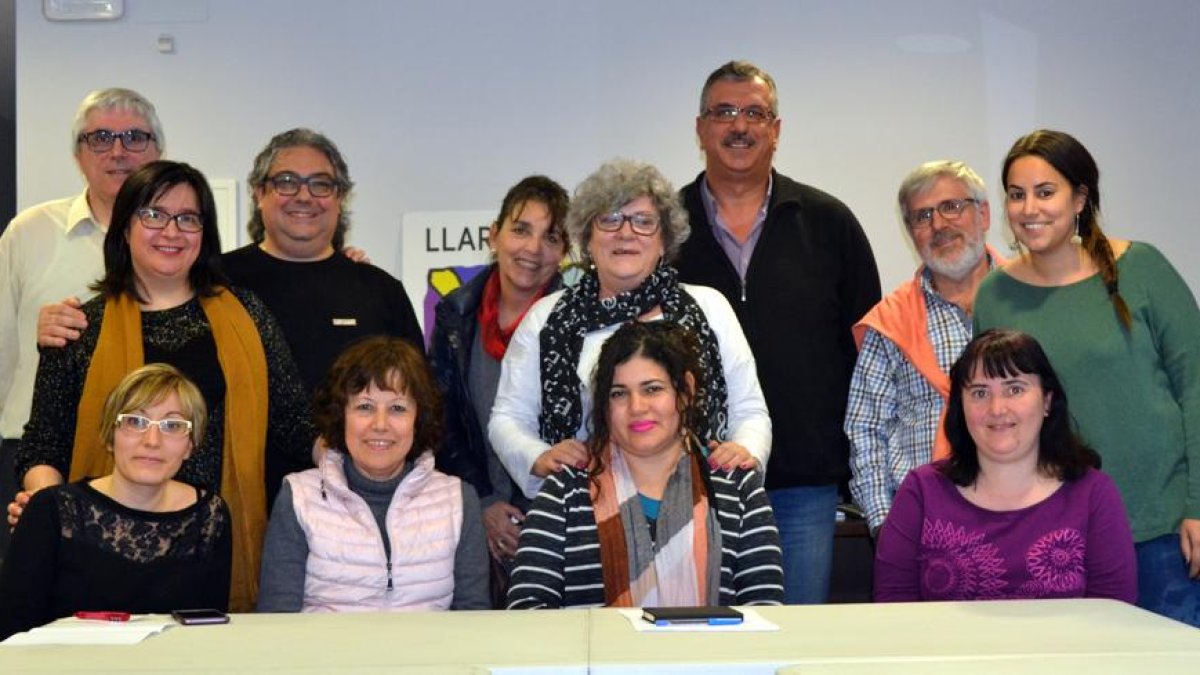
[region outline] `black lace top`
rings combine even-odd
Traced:
[[[141,314],[145,362],[166,362],[178,368],[198,385],[209,409],[209,423],[202,443],[181,468],[175,479],[213,491],[220,491],[226,382],[218,361],[216,347],[206,316],[196,298],[177,307],[158,311],[145,311]],[[87,373],[98,340],[105,306],[101,295],[82,305],[88,323],[79,340],[61,349],[42,348],[35,384],[31,415],[16,456],[16,471],[19,481],[33,465],[51,465],[67,477],[70,466],[79,403]],[[231,288],[258,328],[267,360],[269,403],[266,451],[268,467],[282,467],[282,473],[311,467],[311,444],[316,435],[310,421],[308,397],[281,331],[263,304],[249,291]]]
[[[182,608],[227,608],[231,560],[231,532],[229,511],[217,494],[197,489],[197,503],[183,510],[163,513],[139,511],[124,506],[92,488],[86,481],[39,490],[25,509],[0,574],[0,639],[82,610],[163,613]]]

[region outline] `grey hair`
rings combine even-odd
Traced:
[[[987,204],[988,200],[985,184],[978,174],[962,161],[937,160],[924,163],[908,174],[902,182],[898,194],[898,203],[903,221],[907,224],[910,217],[909,202],[915,197],[932,188],[934,183],[943,176],[959,180],[968,189],[971,198],[976,200],[979,205]]]
[[[343,249],[346,234],[350,226],[348,205],[354,184],[349,175],[347,164],[337,146],[325,135],[307,128],[294,128],[273,136],[265,148],[257,155],[247,180],[253,210],[246,228],[253,243],[261,243],[265,237],[265,227],[255,194],[256,190],[265,188],[271,166],[280,152],[286,149],[298,147],[312,148],[325,156],[334,169],[334,177],[341,200],[339,215],[332,242],[333,248],[339,250]]]
[[[605,163],[579,184],[570,203],[566,224],[566,231],[578,249],[584,263],[592,262],[587,246],[592,235],[594,219],[599,215],[619,210],[622,206],[642,196],[650,197],[657,208],[661,223],[660,231],[663,241],[665,262],[673,260],[682,244],[690,234],[690,226],[687,213],[676,191],[667,179],[652,165],[627,159],[614,159]]]
[[[721,65],[709,75],[703,87],[700,98],[699,114],[704,115],[708,106],[708,95],[711,88],[718,81],[746,82],[761,80],[766,86],[769,92],[769,105],[771,113],[777,118],[779,114],[777,88],[774,80],[767,72],[751,62],[735,60]]]
[[[164,133],[154,105],[140,94],[132,90],[123,88],[108,88],[90,92],[79,105],[73,123],[70,137],[72,153],[78,154],[80,145],[78,140],[86,125],[88,115],[95,110],[117,110],[133,112],[141,117],[150,127],[155,139],[155,144],[160,154],[164,154],[166,147]]]

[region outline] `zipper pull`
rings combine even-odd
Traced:
[[[389,560],[386,566],[387,572],[387,591],[389,592],[393,590],[392,564]]]
[[[747,297],[746,294],[746,282],[744,278],[741,281],[741,301],[744,303]]]

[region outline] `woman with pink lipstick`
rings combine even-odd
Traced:
[[[991,330],[969,343],[949,374],[951,382],[945,429],[951,448],[950,458],[914,469],[902,483],[879,536],[875,566],[876,601],[969,600],[1033,598],[1104,597],[1133,603],[1137,596],[1136,566],[1128,519],[1113,480],[1098,470],[1099,456],[1072,432],[1066,392],[1037,341],[1023,333]]]
[[[1061,131],[1039,130],[1017,140],[1002,165],[1008,221],[1022,252],[984,280],[977,293],[974,320],[977,332],[992,327],[1018,329],[1036,337],[1053,361],[1072,400],[1080,434],[1102,456],[1104,467],[1117,483],[1129,512],[1138,559],[1139,606],[1200,627],[1200,341],[1200,312],[1192,292],[1165,256],[1150,244],[1109,238],[1100,229],[1099,169],[1089,151],[1075,138]]]
[[[699,400],[703,406],[702,424],[694,428],[709,464],[723,469],[765,467],[771,447],[771,424],[757,375],[754,359],[735,313],[723,295],[708,287],[680,284],[670,262],[690,232],[687,215],[675,190],[652,165],[617,159],[603,165],[578,186],[567,216],[567,229],[589,268],[576,286],[544,297],[531,308],[515,332],[502,364],[499,385],[488,428],[489,439],[511,476],[531,499],[545,477],[566,467],[582,468],[588,464],[586,421],[595,396],[587,385],[603,341],[629,320],[660,320],[678,324],[694,334],[700,345]]]
[[[434,469],[434,456],[441,446],[442,416],[440,394],[420,351],[399,338],[373,337],[354,344],[339,356],[315,394],[314,419],[329,449],[318,468],[288,475],[276,500],[264,546],[259,612],[403,611],[489,608],[487,552],[478,498],[470,484]]]
[[[510,608],[689,606],[781,604],[784,598],[781,550],[773,516],[757,469],[715,469],[705,460],[694,430],[705,425],[699,343],[691,332],[670,322],[627,322],[602,345],[591,387],[597,393],[591,416],[585,468],[566,467],[547,478],[527,514],[508,596]]]
[[[569,202],[567,192],[556,182],[542,175],[528,176],[509,189],[488,235],[493,264],[447,296],[436,307],[436,319],[430,346],[430,361],[445,400],[445,440],[436,460],[438,468],[471,484],[481,498],[492,566],[492,596],[495,607],[502,607],[509,573],[528,499],[508,474],[486,438],[486,428],[498,384],[501,363],[515,329],[534,302],[560,286],[560,267],[569,247],[564,225]]]
[[[163,613],[186,608],[228,608],[231,555],[231,517],[218,494],[173,479],[205,434],[207,415],[204,401],[197,387],[172,366],[151,363],[127,375],[104,400],[97,439],[112,457],[113,471],[107,475],[43,489],[31,500],[14,533],[12,548],[0,573],[0,639],[80,611],[121,611],[133,613]]]
[[[310,465],[314,434],[302,385],[282,335],[268,311],[252,293],[226,286],[219,267],[220,243],[213,196],[204,175],[186,164],[157,160],[132,173],[118,193],[104,244],[105,275],[92,286],[99,294],[82,306],[88,322],[79,339],[60,349],[43,349],[37,373],[31,415],[17,454],[17,470],[25,491],[9,509],[10,518],[20,515],[22,502],[40,488],[111,472],[112,457],[95,439],[105,395],[127,374],[148,361],[172,364],[196,383],[208,407],[211,423],[178,472],[178,480],[223,496],[233,517],[234,556],[230,605],[237,611],[253,609],[262,537],[266,522],[265,464],[270,461],[297,468]]]

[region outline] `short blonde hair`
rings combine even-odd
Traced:
[[[173,393],[178,397],[184,416],[193,423],[190,436],[194,448],[198,448],[203,437],[207,421],[207,410],[203,397],[194,383],[173,366],[162,363],[153,363],[141,367],[128,374],[106,398],[101,419],[100,438],[103,444],[110,449],[113,445],[118,415],[144,409],[160,402]]]

